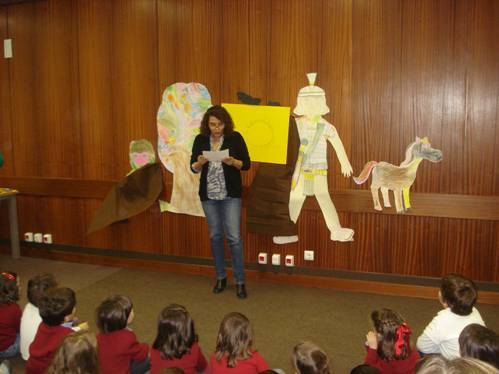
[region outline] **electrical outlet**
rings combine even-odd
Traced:
[[[261,264],[267,264],[267,253],[263,252],[262,252],[258,254],[258,263]]]
[[[272,265],[279,266],[281,262],[281,255],[279,254],[273,254],[272,257]]]
[[[305,250],[304,253],[304,260],[307,261],[314,261],[314,251],[312,250]]]

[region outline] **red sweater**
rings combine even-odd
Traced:
[[[30,355],[26,365],[26,369],[25,374],[43,374],[50,364],[55,353],[65,336],[73,332],[71,328],[60,326],[49,326],[42,322],[39,326],[34,339],[29,348]]]
[[[0,304],[0,352],[2,352],[11,346],[15,341],[16,337],[20,330],[20,323],[22,312],[18,304],[16,303],[8,303],[4,304]]]
[[[101,374],[125,374],[129,373],[129,368],[132,361],[143,361],[148,357],[149,347],[147,344],[138,342],[135,334],[130,330],[126,328],[106,334],[100,333],[97,336],[98,350],[98,355]]]
[[[195,374],[200,372],[204,372],[207,366],[207,362],[197,342],[195,342],[190,349],[190,352],[185,354],[179,359],[176,358],[172,359],[162,359],[161,356],[160,351],[156,349],[151,349],[151,374],[156,374],[163,369],[168,368],[175,367],[183,369],[185,374]]]
[[[386,361],[380,358],[376,350],[369,348],[367,350],[367,354],[365,359],[365,363],[371,366],[378,368],[382,374],[412,374],[415,372],[415,368],[416,364],[420,358],[420,356],[416,349],[412,349],[411,353],[407,359],[401,360],[394,360]]]
[[[234,368],[227,367],[227,362],[226,357],[223,357],[221,361],[217,362],[215,355],[212,355],[207,369],[206,374],[257,374],[264,371],[269,369],[268,365],[263,358],[257,351],[253,351],[251,357],[247,359],[243,360],[237,360]]]

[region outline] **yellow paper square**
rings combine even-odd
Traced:
[[[251,161],[281,164],[286,164],[290,109],[289,107],[271,106],[263,106],[239,104],[231,104],[223,103],[222,105],[230,114],[233,120],[235,129],[242,135],[247,145],[250,155]]]

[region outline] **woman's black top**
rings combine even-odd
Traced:
[[[240,133],[235,131],[230,135],[224,135],[224,140],[220,150],[229,149],[229,156],[233,157],[243,163],[241,170],[249,170],[251,163],[246,144]],[[240,170],[233,166],[222,163],[227,191],[227,196],[235,198],[240,198],[242,189]],[[200,134],[195,137],[193,145],[190,164],[193,172],[197,171],[192,169],[192,164],[197,161],[198,156],[202,155],[203,151],[210,151],[210,137]],[[202,166],[199,190],[199,196],[202,201],[208,200],[207,191],[207,177],[209,161]]]

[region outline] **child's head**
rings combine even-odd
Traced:
[[[247,317],[240,313],[232,312],[225,316],[220,325],[216,345],[216,359],[220,362],[224,356],[226,356],[228,368],[235,367],[237,359],[246,359],[251,357],[251,349],[253,341],[253,330]]]
[[[0,304],[5,304],[14,303],[19,300],[19,292],[18,277],[16,273],[8,271],[4,271],[0,273]]]
[[[472,357],[488,363],[499,369],[499,336],[492,330],[484,326],[477,324],[470,324],[462,330],[459,339],[460,353],[461,357]]]
[[[445,277],[442,280],[440,291],[441,302],[447,305],[453,313],[460,315],[469,315],[472,311],[477,299],[477,290],[475,284],[469,279],[457,274],[450,274]]]
[[[56,326],[61,324],[66,321],[71,319],[74,312],[76,303],[75,292],[69,288],[62,287],[58,288],[52,288],[47,290],[40,298],[38,302],[39,313],[44,323],[50,326]]]
[[[81,331],[67,335],[64,339],[56,352],[51,364],[47,370],[47,374],[71,374],[75,373],[84,374],[99,374],[98,364],[98,360],[96,343],[96,339],[94,334],[87,331]]]
[[[400,314],[390,309],[382,309],[371,312],[371,317],[374,327],[378,335],[378,345],[377,352],[380,357],[387,360],[400,360],[405,359],[411,354],[410,341],[410,336],[412,332]]]
[[[56,287],[57,283],[53,275],[48,273],[43,273],[33,277],[33,278],[29,279],[27,287],[27,297],[29,302],[35,306],[38,306],[38,302],[43,293],[48,289]]]
[[[115,295],[104,300],[98,307],[96,311],[96,320],[99,330],[103,333],[108,333],[126,328],[132,321],[134,316],[133,313],[133,306],[132,301],[128,297],[120,295]]]
[[[162,310],[158,318],[157,335],[152,347],[161,352],[162,358],[167,359],[180,358],[186,353],[188,353],[193,344],[197,339],[194,327],[194,322],[185,307],[177,304],[171,304]]]
[[[303,342],[296,345],[293,350],[292,359],[292,363],[296,373],[301,374],[330,374],[329,360],[325,352],[319,347],[313,343],[309,342]]]
[[[459,357],[451,360],[447,359],[440,355],[425,355],[416,365],[416,374],[499,374],[499,371],[489,364],[474,358],[463,358]]]
[[[350,374],[381,374],[381,371],[377,368],[366,364],[362,364],[357,366],[350,371]]]

